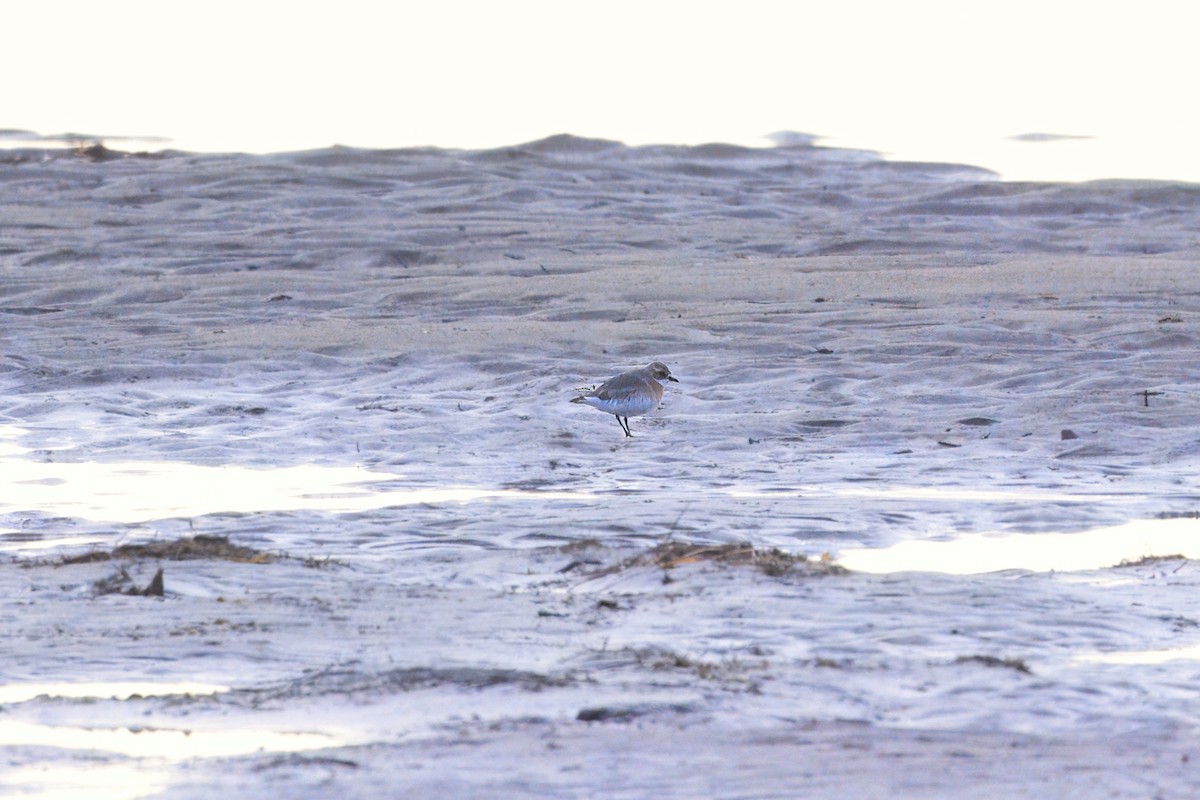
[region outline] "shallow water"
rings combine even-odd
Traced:
[[[562,137],[498,151],[324,151],[275,156],[167,156],[88,163],[65,155],[0,158],[0,383],[0,544],[8,563],[0,626],[15,650],[0,672],[7,765],[26,783],[42,764],[96,770],[81,754],[101,750],[112,797],[189,796],[215,777],[264,792],[263,765],[307,775],[287,754],[315,746],[343,795],[378,789],[377,747],[430,766],[473,741],[496,759],[446,781],[486,787],[514,752],[559,735],[598,759],[611,742],[578,726],[636,725],[641,737],[708,728],[737,745],[852,720],[888,739],[907,729],[1050,738],[1051,750],[1121,732],[1194,741],[1198,609],[1193,561],[1138,559],[1194,555],[1200,430],[1195,421],[1198,186],[1172,183],[1009,184],[967,167],[890,163],[822,148],[645,147]],[[122,565],[143,585],[159,563],[54,565],[61,554],[202,533],[291,557],[275,563],[165,562],[166,599],[96,594],[94,584]],[[700,562],[668,570],[621,561],[665,540],[741,543],[845,561],[851,573],[763,575],[750,568]],[[576,390],[658,358],[681,380],[627,440],[608,416],[567,402]],[[122,744],[127,730],[259,732],[266,755],[249,750]],[[514,795],[571,797],[578,788],[549,765],[508,786]],[[779,776],[760,764],[746,795],[766,797]],[[950,787],[895,787],[892,796],[957,796]],[[585,709],[608,709],[610,723],[575,721]]]

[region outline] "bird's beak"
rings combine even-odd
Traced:
[[[675,377],[668,375],[666,380],[673,382],[680,382]]]

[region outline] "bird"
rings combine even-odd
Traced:
[[[572,399],[571,403],[582,403],[615,416],[626,437],[633,437],[629,427],[628,417],[648,414],[660,405],[664,386],[658,381],[663,380],[678,382],[666,365],[656,360],[643,368],[627,371],[609,379],[596,388]]]

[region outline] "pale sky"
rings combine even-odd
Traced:
[[[563,132],[625,141],[630,144],[724,142],[766,146],[765,135],[785,129],[827,136],[826,144],[881,150],[896,158],[968,162],[1003,170],[1007,177],[1152,177],[1200,180],[1200,112],[1195,109],[1196,48],[1200,3],[1175,1],[1017,0],[995,3],[940,0],[839,0],[828,2],[611,0],[601,3],[541,0],[406,2],[231,0],[196,2],[59,0],[5,5],[0,67],[6,79],[0,129],[169,137],[172,147],[194,150],[282,151],[342,144],[369,147],[437,146],[477,148],[513,144]],[[1094,137],[1047,143],[1013,142],[1009,137],[1030,132]]]

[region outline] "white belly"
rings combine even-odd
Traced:
[[[601,411],[623,417],[644,415],[654,410],[658,404],[657,400],[649,396],[635,396],[619,399],[603,399],[591,396],[582,397],[582,402]]]

